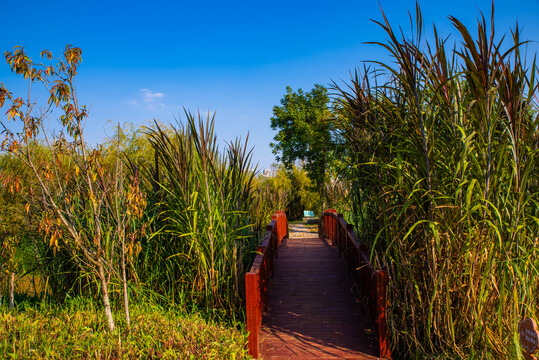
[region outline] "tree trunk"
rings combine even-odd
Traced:
[[[124,305],[127,327],[129,331],[130,329],[130,321],[129,302],[127,278],[126,274],[125,253],[125,238],[123,238],[122,241],[122,280],[123,284],[124,300]]]
[[[103,266],[100,260],[98,266],[98,274],[101,282],[102,298],[107,319],[110,333],[115,330],[115,325],[111,309],[109,294],[108,289],[108,282],[107,282]]]
[[[14,306],[14,299],[15,281],[15,272],[11,272],[10,277],[10,290],[9,307],[11,310]]]

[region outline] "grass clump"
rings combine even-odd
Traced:
[[[70,303],[62,307],[54,307],[41,304],[39,307],[24,306],[8,311],[4,308],[0,313],[0,358],[55,359],[135,359],[139,358],[158,359],[239,359],[248,358],[246,350],[246,334],[239,330],[210,322],[197,314],[188,314],[178,309],[168,309],[140,304],[134,304],[131,309],[132,328],[130,332],[121,323],[123,319],[119,313],[115,314],[120,326],[115,332],[109,333],[106,320],[92,303]]]
[[[248,260],[256,245],[251,228],[250,209],[253,200],[252,183],[254,172],[250,171],[251,152],[247,146],[247,141],[242,142],[238,139],[228,143],[224,151],[220,151],[214,129],[214,117],[203,119],[200,114],[196,117],[186,111],[186,123],[175,127],[165,128],[156,123],[155,128],[147,129],[148,140],[155,153],[154,169],[147,171],[148,194],[154,186],[157,190],[150,206],[152,212],[151,229],[152,233],[144,243],[139,260],[138,277],[154,291],[178,302],[201,308],[222,310],[233,316],[241,316],[244,296],[244,272],[250,265]]]

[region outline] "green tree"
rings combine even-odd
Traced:
[[[274,138],[274,142],[270,144],[274,154],[277,155],[277,160],[282,162],[289,170],[296,161],[303,161],[303,165],[309,177],[313,182],[320,195],[323,205],[329,203],[325,189],[325,185],[329,178],[328,170],[330,169],[333,157],[332,144],[332,114],[329,107],[330,102],[327,90],[324,86],[316,84],[310,92],[304,92],[300,89],[293,93],[291,87],[287,87],[285,96],[281,99],[281,106],[274,106],[271,121],[271,128],[278,131]]]
[[[253,179],[254,197],[251,209],[251,214],[254,224],[256,234],[262,238],[265,234],[265,227],[271,220],[271,216],[278,210],[282,210],[286,209],[290,200],[291,192],[291,185],[290,180],[286,175],[285,170],[283,165],[272,164],[273,175],[269,176],[260,174]]]
[[[288,214],[291,220],[303,219],[303,210],[310,210],[319,209],[322,207],[320,193],[312,190],[315,186],[304,169],[293,165],[292,168],[284,170],[284,175],[289,179],[291,196],[287,206],[288,210]]]
[[[303,218],[303,211],[307,209],[318,209],[321,207],[319,193],[313,190],[313,183],[304,169],[293,164],[288,169],[281,163],[272,165],[272,176],[259,175],[255,180],[254,186],[256,194],[251,212],[255,223],[256,229],[262,230],[265,234],[264,226],[269,222],[273,213],[278,210],[287,210],[287,215],[290,220],[297,220]]]

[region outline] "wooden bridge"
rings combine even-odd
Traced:
[[[247,325],[249,333],[249,352],[254,358],[273,359],[320,359],[390,359],[386,317],[386,290],[388,279],[386,271],[374,268],[369,262],[369,256],[364,245],[360,244],[351,226],[334,210],[326,210],[319,221],[319,232],[312,237],[289,238],[287,220],[284,212],[278,211],[272,218],[251,269],[246,275]]]

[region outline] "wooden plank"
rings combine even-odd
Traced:
[[[346,267],[335,248],[320,238],[284,239],[274,264],[274,274],[270,287],[267,305],[267,311],[263,318],[260,336],[260,354],[263,359],[378,359],[378,344],[374,327],[370,322],[353,290],[355,286],[348,275]]]

